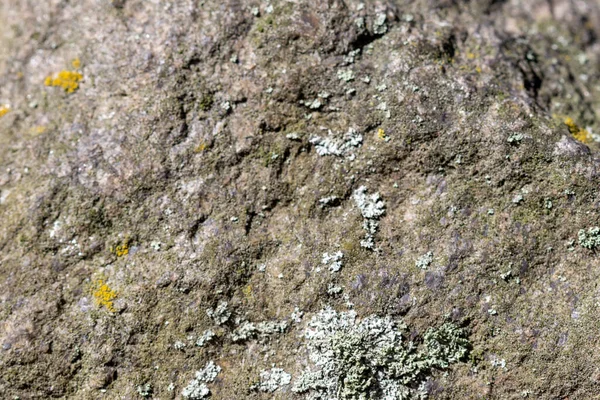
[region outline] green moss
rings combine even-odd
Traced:
[[[256,30],[261,33],[263,33],[268,27],[273,25],[274,23],[274,18],[272,15],[268,15],[263,18],[261,18],[257,21],[256,26]]]
[[[199,107],[202,111],[206,111],[210,110],[214,102],[214,96],[210,93],[206,93],[208,94],[204,94],[200,100],[199,105]]]

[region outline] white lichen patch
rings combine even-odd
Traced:
[[[352,150],[362,144],[364,137],[351,127],[346,134],[341,138],[336,138],[331,130],[328,131],[328,136],[323,138],[321,137],[312,137],[309,142],[315,145],[316,151],[319,156],[333,156],[342,157],[351,154]]]
[[[290,316],[291,320],[297,324],[301,323],[303,318],[304,312],[302,311],[297,307],[295,307],[295,308],[291,315]]]
[[[320,99],[316,99],[306,105],[311,109],[315,109],[314,110],[321,108],[323,104],[322,103]]]
[[[338,79],[347,82],[354,80],[355,76],[354,72],[350,69],[341,69],[337,71],[337,75]]]
[[[195,377],[182,392],[182,397],[186,399],[197,400],[206,398],[211,394],[207,384],[213,382],[221,371],[221,368],[212,361],[209,361],[203,369],[196,372]]]
[[[322,264],[328,267],[330,271],[334,273],[340,271],[343,266],[343,261],[342,261],[344,254],[340,251],[331,254],[327,253],[323,253],[322,258]]]
[[[273,367],[269,370],[264,370],[260,372],[260,381],[257,387],[258,391],[272,393],[274,392],[283,386],[289,385],[291,382],[291,375],[280,368]]]
[[[464,339],[462,330],[449,323],[444,324],[438,329],[429,329],[423,337],[423,345],[419,347],[405,338],[407,329],[402,321],[395,321],[391,318],[372,315],[360,320],[354,311],[344,312],[337,312],[330,307],[322,310],[310,320],[304,333],[310,365],[294,383],[292,391],[306,395],[307,399],[347,400],[361,399],[406,400],[426,396],[423,385],[433,368],[445,368],[461,359],[467,354],[468,342]]]
[[[425,270],[426,269],[430,266],[433,261],[433,254],[430,250],[426,253],[418,258],[415,264],[418,268]]]
[[[204,346],[211,341],[216,337],[216,334],[211,330],[207,330],[198,338],[195,344],[199,347],[203,347]]]
[[[232,313],[228,309],[228,303],[225,301],[221,301],[214,310],[212,307],[206,310],[207,315],[218,325],[222,325],[228,321]]]
[[[581,229],[578,233],[578,237],[579,243],[581,247],[586,248],[592,250],[600,246],[600,227],[594,226],[596,227],[591,227],[586,231],[585,229]]]
[[[265,321],[258,323],[253,323],[247,321],[243,323],[231,333],[232,342],[241,342],[252,339],[264,340],[272,335],[284,333],[287,329],[288,325],[288,321]]]
[[[177,350],[182,351],[186,346],[184,342],[180,341],[177,341],[173,344],[173,348]]]
[[[363,217],[363,228],[365,231],[365,236],[363,240],[361,240],[361,246],[370,249],[374,249],[374,238],[379,226],[379,219],[385,212],[385,204],[381,199],[378,192],[367,196],[367,189],[365,186],[361,186],[353,193],[353,198]]]
[[[220,106],[222,110],[223,110],[227,112],[231,110],[232,108],[231,103],[228,101],[223,101]]]
[[[344,55],[344,62],[347,64],[353,64],[357,55],[360,54],[361,50],[362,49],[358,48],[349,52],[345,57]]]
[[[323,207],[330,205],[334,203],[338,200],[338,197],[336,196],[330,196],[326,197],[319,199],[319,204]]]
[[[380,35],[384,34],[387,32],[388,28],[386,23],[387,17],[385,13],[381,13],[376,16],[376,17],[373,23],[374,33]]]
[[[327,293],[332,296],[338,295],[338,294],[342,293],[343,289],[341,286],[336,285],[332,283],[331,282],[328,286]]]
[[[151,397],[151,396],[153,392],[152,385],[149,383],[144,383],[146,384],[138,385],[136,388],[137,393],[141,396],[140,397],[146,398]]]

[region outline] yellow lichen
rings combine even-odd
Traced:
[[[2,117],[7,114],[10,110],[10,106],[6,105],[2,105],[4,106],[0,106],[0,117]]]
[[[68,93],[72,93],[79,88],[79,82],[83,79],[83,75],[76,71],[71,71],[63,70],[58,73],[55,77],[49,76],[45,79],[44,84],[47,86],[60,87]]]
[[[588,144],[592,142],[592,138],[590,133],[585,129],[579,127],[574,121],[571,117],[567,117],[562,121],[568,128],[573,137],[577,140],[585,144]]]
[[[472,60],[476,58],[476,55],[474,53],[470,52],[468,53],[467,54],[467,58],[470,60]]]
[[[101,277],[94,282],[93,287],[93,294],[95,302],[99,307],[105,307],[108,311],[112,312],[116,311],[114,307],[113,300],[117,298],[117,293],[108,286]]]
[[[42,134],[46,131],[46,127],[44,126],[36,126],[32,129],[32,133],[37,135]]]
[[[128,255],[129,251],[130,238],[126,238],[121,244],[110,248],[111,253],[115,254],[118,257],[122,257]]]
[[[81,67],[81,62],[79,58],[75,58],[71,63],[73,68],[78,69]]]
[[[249,284],[242,289],[242,293],[243,293],[245,298],[250,299],[254,298],[253,297],[253,288],[251,284]]]
[[[377,132],[377,136],[379,140],[385,140],[387,137],[384,130],[385,129],[379,128]]]
[[[194,150],[195,153],[200,153],[206,150],[208,146],[204,141],[203,143],[199,144]]]

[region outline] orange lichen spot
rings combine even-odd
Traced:
[[[24,73],[20,71],[16,73],[16,78],[19,80],[23,78],[24,77]]]
[[[79,88],[79,82],[83,79],[83,75],[76,71],[70,71],[64,70],[60,72],[54,77],[48,76],[43,83],[47,86],[60,87],[68,93],[72,93]]]
[[[591,134],[585,129],[580,128],[574,121],[571,117],[567,117],[562,121],[568,128],[573,137],[577,140],[585,144],[590,144],[593,140]]]
[[[128,255],[129,251],[130,239],[126,238],[121,244],[110,248],[111,253],[115,254],[118,257],[122,257]]]
[[[81,67],[81,60],[79,58],[75,58],[71,63],[73,68],[78,69]]]
[[[8,105],[4,105],[0,106],[0,117],[2,117],[7,114],[10,110],[10,106]]]
[[[108,286],[101,277],[94,282],[93,287],[93,294],[95,302],[99,307],[105,307],[108,311],[112,312],[116,312],[113,302],[113,300],[117,298],[117,293]]]

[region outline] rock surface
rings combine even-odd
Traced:
[[[600,383],[600,262],[594,248],[594,227],[600,225],[599,158],[600,122],[600,5],[594,0],[391,0],[387,1],[123,0],[0,1],[0,392],[5,399],[91,399],[178,398],[204,365],[220,372],[198,382],[198,396],[209,390],[213,399],[303,399],[310,395],[292,391],[292,384],[310,363],[302,338],[307,320],[327,308],[402,320],[409,328],[405,338],[420,346],[427,331],[450,323],[466,332],[471,350],[460,362],[435,370],[419,390],[433,399],[596,399]],[[361,187],[386,205],[378,219],[365,217],[352,196]],[[261,373],[280,370],[281,379],[261,391]],[[340,251],[340,267],[332,268],[321,261]],[[372,248],[360,245],[366,233]]]

